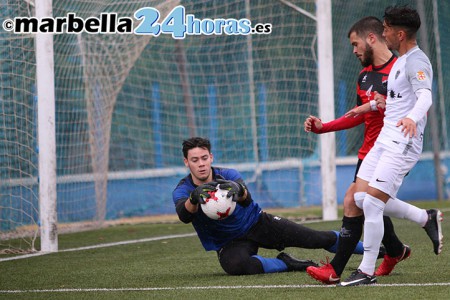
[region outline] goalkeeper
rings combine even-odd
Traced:
[[[219,262],[225,272],[231,275],[245,275],[292,271],[305,271],[308,266],[318,266],[312,260],[299,260],[286,253],[282,252],[275,258],[262,257],[258,255],[258,248],[274,249],[281,251],[288,247],[297,247],[311,249],[324,249],[334,253],[337,246],[337,232],[331,231],[317,231],[280,217],[269,214],[263,211],[253,199],[238,171],[231,169],[212,167],[213,158],[210,141],[200,137],[194,137],[183,141],[184,164],[190,169],[190,174],[180,180],[173,192],[173,199],[179,219],[185,223],[192,223],[202,244],[206,251],[217,251]],[[233,214],[222,220],[214,220],[207,217],[202,211],[199,204],[209,197],[208,191],[214,191],[218,183],[221,189],[230,189],[229,194],[237,204]],[[362,254],[362,242],[355,250],[355,253]]]

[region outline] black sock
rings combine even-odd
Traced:
[[[385,247],[386,251],[386,252],[389,256],[394,257],[400,256],[403,252],[403,244],[399,239],[395,233],[393,224],[390,218],[386,216],[383,217],[384,225],[384,234],[382,242]]]
[[[332,261],[330,262],[338,276],[341,275],[353,252],[362,235],[364,220],[364,216],[352,217],[346,217],[344,216],[341,230],[339,236],[339,242],[337,250],[335,255]]]

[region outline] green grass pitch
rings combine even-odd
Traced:
[[[390,276],[378,278],[378,284],[374,286],[353,287],[343,288],[322,285],[302,272],[296,272],[247,276],[227,276],[217,261],[216,253],[204,251],[191,226],[180,223],[153,223],[113,226],[101,230],[59,235],[59,247],[62,252],[8,261],[0,261],[0,299],[328,299],[357,299],[363,297],[370,299],[450,299],[450,248],[445,243],[443,253],[437,257],[433,252],[431,243],[423,229],[411,222],[393,219],[398,236],[404,242],[412,247],[412,256],[398,265]],[[289,248],[284,250],[299,258],[306,258],[319,261],[334,255],[323,250],[312,250]],[[443,229],[445,240],[450,231],[450,223],[446,218],[450,210],[450,202],[414,202],[419,207],[440,207],[444,213]],[[68,249],[144,238],[148,241],[74,251]],[[306,226],[322,230],[337,230],[340,226],[340,221],[310,223]],[[354,254],[342,276],[347,277],[358,265],[362,257]],[[283,215],[293,217],[304,214],[307,210],[297,210],[293,212],[282,212]],[[277,251],[261,249],[259,255],[276,257]],[[160,238],[174,235],[182,235],[177,238]],[[9,257],[1,254],[0,259]]]

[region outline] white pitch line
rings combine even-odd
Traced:
[[[139,239],[123,241],[117,242],[107,243],[89,246],[59,250],[58,252],[38,252],[30,254],[23,255],[5,258],[0,259],[0,262],[5,261],[15,260],[44,255],[57,253],[64,252],[70,252],[86,250],[110,247],[121,245],[133,244],[147,242],[162,240],[169,239],[196,236],[196,233],[190,233],[186,234],[171,235],[156,237]]]
[[[159,287],[137,288],[98,288],[76,289],[45,289],[23,290],[0,290],[0,294],[9,294],[32,293],[53,293],[76,292],[112,292],[135,291],[154,291],[177,290],[201,290],[224,289],[282,289],[293,288],[297,289],[302,288],[337,288],[333,285],[260,285],[244,286],[210,286],[176,287]],[[372,288],[381,287],[414,287],[437,286],[450,286],[450,282],[443,282],[441,283],[411,283],[389,284],[375,284],[363,286],[361,287],[368,287]]]

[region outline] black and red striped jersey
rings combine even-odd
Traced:
[[[317,133],[322,133],[342,130],[352,128],[363,123],[365,124],[364,135],[364,141],[358,152],[358,158],[363,159],[372,147],[374,144],[383,126],[384,110],[379,110],[377,111],[372,111],[353,118],[350,118],[343,116],[330,122],[324,123],[321,130],[313,130]],[[393,54],[391,58],[384,64],[380,66],[373,66],[371,65],[361,70],[358,78],[356,91],[357,93],[356,105],[359,106],[368,102],[374,99],[375,92],[385,96],[387,95],[387,82],[390,70],[397,59],[397,57]]]

